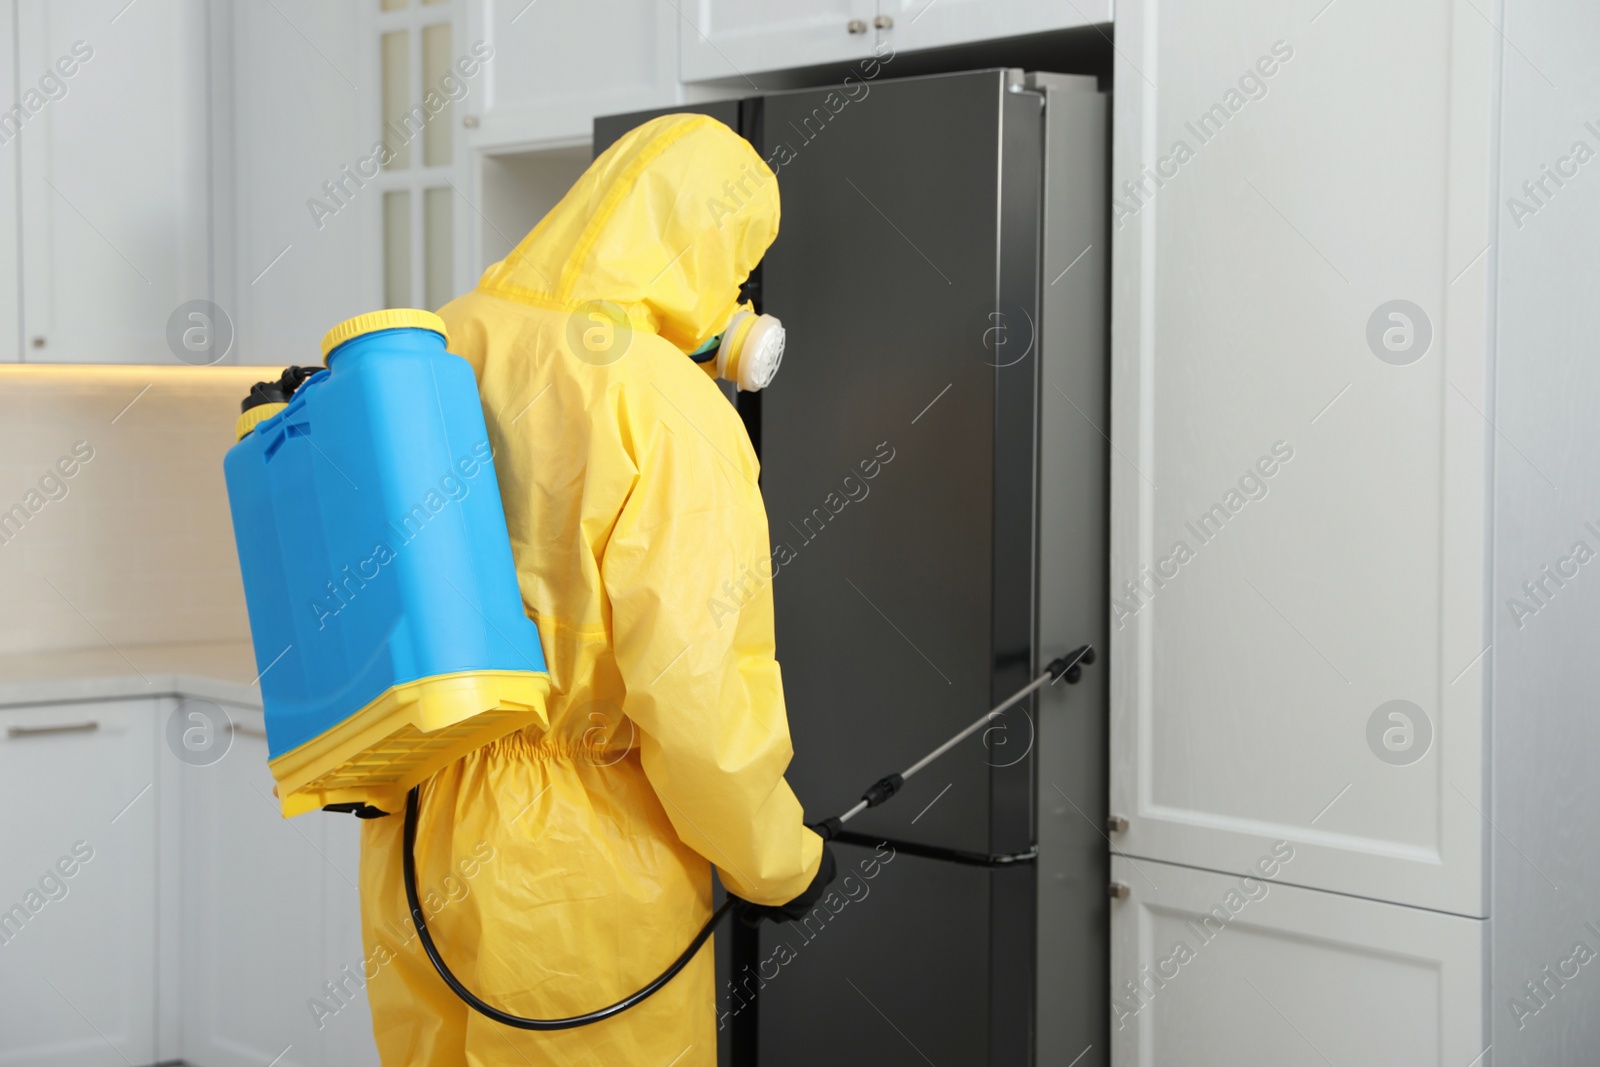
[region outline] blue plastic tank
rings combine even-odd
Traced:
[[[524,612],[475,376],[468,362],[448,352],[443,321],[426,311],[392,310],[357,317],[331,330],[323,343],[326,369],[316,371],[286,398],[248,406],[239,422],[240,439],[225,456],[224,467],[264,704],[270,762],[286,816],[334,803],[363,803],[396,812],[406,789],[467,752],[526,725],[544,726],[548,676],[536,626]]]

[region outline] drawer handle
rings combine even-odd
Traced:
[[[268,736],[265,730],[244,724],[235,722],[231,727],[234,732],[242,735],[264,739]]]
[[[10,726],[7,730],[7,738],[19,738],[71,733],[82,733],[98,731],[100,724],[94,720],[80,723],[38,726]]]

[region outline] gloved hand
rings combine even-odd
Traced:
[[[745,902],[741,910],[741,920],[748,926],[756,926],[763,920],[778,922],[802,920],[811,912],[837,874],[836,862],[828,844],[824,841],[821,859],[817,874],[802,893],[782,905],[762,906]]]

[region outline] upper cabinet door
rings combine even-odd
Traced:
[[[468,20],[473,41],[485,43],[494,53],[484,64],[483,85],[475,85],[457,108],[478,124],[469,142],[476,148],[589,140],[594,116],[657,107],[675,102],[678,90],[678,0],[587,0],[583,4],[541,3],[536,0],[476,0]]]
[[[19,130],[15,128],[15,120],[0,119],[0,362],[15,361],[20,354],[19,268],[17,170],[19,147]],[[17,102],[15,71],[15,0],[0,0],[0,112],[9,115]]]
[[[1112,21],[1112,0],[937,0],[877,0],[879,38],[899,52],[1038,33]]]
[[[753,73],[860,59],[870,55],[876,42],[873,24],[877,13],[875,0],[704,0],[684,6],[678,31],[684,81],[731,79],[743,85]]]
[[[1486,346],[1495,30],[1468,0],[1351,0],[1307,7],[1264,0],[1125,0],[1118,4],[1113,190],[1112,813],[1132,820],[1115,845],[1127,854],[1241,872],[1278,837],[1302,848],[1289,880],[1315,887],[1471,915],[1485,915],[1484,732],[1487,532],[1486,461],[1491,435]]]
[[[57,362],[178,363],[168,339],[168,323],[183,302],[210,298],[210,205],[208,166],[205,8],[182,0],[61,0],[49,3],[30,0],[17,4],[18,109],[7,120],[20,128],[22,277],[21,285],[25,359]]]
[[[386,134],[379,108],[378,44],[371,34],[380,0],[327,3],[316,0],[275,0],[271,2],[211,5],[213,32],[231,61],[218,67],[217,121],[219,214],[232,222],[219,232],[220,301],[237,326],[236,355],[240,362],[283,365],[317,363],[321,334],[344,319],[382,306],[380,218],[392,169],[383,164],[391,142],[421,140],[438,120],[428,117],[421,133],[416,122]],[[401,87],[398,110],[409,113],[422,99],[409,82]]]

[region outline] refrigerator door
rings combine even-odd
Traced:
[[[1031,678],[1033,659],[1035,352],[1042,120],[1038,94],[1009,92],[1006,71],[983,72],[878,83],[854,102],[835,89],[798,91],[765,97],[758,144],[781,182],[784,222],[762,266],[762,306],[788,327],[788,352],[778,378],[760,397],[762,481],[774,550],[777,644],[796,755],[788,776],[812,818],[838,814],[880,776],[904,768]],[[893,803],[857,818],[849,829],[984,853],[1021,852],[1033,846],[1029,707],[1024,705],[905,785]]]
[[[1034,877],[1027,867],[1001,872],[854,845],[835,846],[841,873],[837,898],[802,924],[763,925],[761,955],[749,970],[740,970],[731,988],[724,986],[717,1007],[722,1024],[736,1030],[748,1022],[747,1012],[759,1013],[759,1058],[732,1056],[729,1067],[878,1067],[885,1064],[1016,1065],[1032,1063],[1030,1048],[1014,1041],[999,1055],[993,1047],[993,1020],[986,979],[993,951],[986,919],[995,901],[994,880],[1027,881]],[[1026,1027],[1026,1019],[1006,1020],[1002,1025]]]
[[[1042,98],[999,70],[860,85],[766,96],[753,138],[778,175],[784,204],[781,233],[762,264],[761,302],[788,327],[788,351],[776,382],[759,396],[759,444],[772,541],[778,649],[796,755],[788,775],[812,820],[842,812],[879,776],[903,769],[1030,679],[1035,668],[1035,482]],[[1035,874],[1030,862],[996,870],[900,855],[872,882],[859,865],[872,852],[846,845],[835,901],[866,893],[802,948],[796,926],[764,927],[759,970],[778,970],[758,998],[761,1067],[838,1062],[1030,1063],[1033,1041]],[[1033,848],[1033,705],[1028,701],[912,779],[893,802],[850,823],[854,831],[986,855],[1027,853]],[[773,959],[792,943],[793,965]]]

